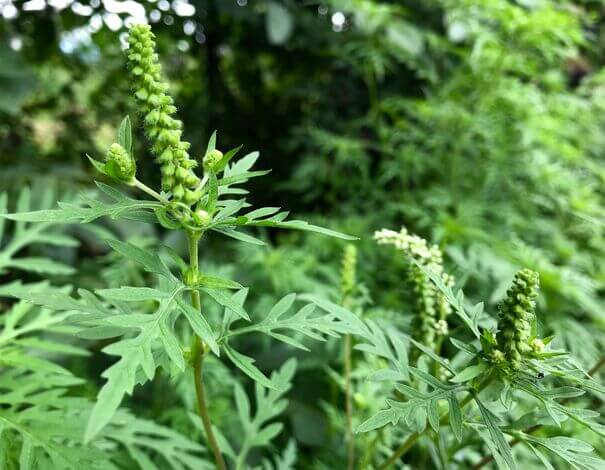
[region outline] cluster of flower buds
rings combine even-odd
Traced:
[[[539,352],[545,347],[541,340],[530,341],[532,334],[532,326],[535,320],[535,300],[538,296],[539,286],[539,274],[529,269],[523,269],[515,274],[512,286],[508,290],[505,298],[499,307],[498,331],[496,335],[496,340],[499,351],[503,354],[508,367],[513,370],[519,370],[522,358],[533,352]]]
[[[341,268],[341,296],[343,300],[349,298],[354,293],[356,286],[356,275],[357,253],[357,248],[352,244],[347,244],[344,250]]]
[[[136,172],[136,164],[134,159],[119,143],[114,143],[110,146],[106,155],[104,171],[110,176],[117,180],[122,181],[127,183],[133,180]]]
[[[427,346],[434,347],[437,336],[445,336],[448,332],[446,317],[451,313],[451,307],[445,298],[418,266],[412,260],[424,268],[439,276],[446,286],[453,286],[453,278],[443,271],[443,254],[437,245],[429,245],[426,240],[416,235],[408,233],[404,226],[399,232],[385,229],[376,232],[374,237],[378,244],[388,244],[403,252],[406,258],[410,261],[407,270],[407,279],[414,294],[415,326],[415,338]]]
[[[219,165],[223,157],[223,152],[217,149],[214,149],[208,152],[207,152],[203,159],[203,166],[204,170],[209,171],[216,173],[220,171]]]
[[[174,200],[190,205],[196,203],[202,195],[199,189],[200,180],[193,170],[198,163],[188,155],[190,144],[182,140],[182,122],[172,117],[176,112],[173,100],[166,92],[169,86],[161,79],[161,68],[155,49],[154,35],[148,25],[137,24],[130,28],[128,40],[129,46],[127,53],[135,88],[135,95],[144,118],[144,125],[147,135],[153,144],[152,151],[161,165],[162,179],[162,189],[171,194]]]

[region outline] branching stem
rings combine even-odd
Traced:
[[[169,203],[168,199],[167,199],[157,192],[137,179],[135,177],[132,182],[132,185],[154,198],[161,202],[165,204]],[[197,239],[196,244],[197,246]]]
[[[199,414],[201,418],[207,439],[208,444],[211,449],[215,459],[216,465],[219,470],[226,470],[227,468],[214,434],[207,406],[207,402],[202,375],[204,358],[207,352],[206,346],[200,338],[194,333],[191,350],[193,361],[194,377]],[[198,255],[198,247],[199,235],[188,233],[188,239],[189,247],[190,267],[195,273],[199,272]],[[199,291],[192,289],[191,296],[191,301],[194,308],[201,314],[201,303]]]

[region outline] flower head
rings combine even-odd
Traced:
[[[506,297],[499,307],[498,331],[496,337],[498,347],[504,354],[511,369],[517,371],[520,367],[522,358],[536,348],[540,347],[539,343],[530,344],[532,325],[535,320],[535,300],[538,296],[539,284],[539,274],[529,269],[521,269],[514,277],[512,286],[508,289]]]
[[[117,180],[128,182],[134,178],[136,171],[136,164],[134,160],[124,148],[119,143],[113,143],[109,148],[106,155],[105,172],[110,176]]]
[[[200,180],[193,170],[197,164],[188,154],[190,144],[182,140],[182,122],[172,117],[176,112],[173,100],[166,92],[169,86],[161,79],[161,68],[155,49],[154,35],[148,25],[137,24],[130,28],[128,41],[129,47],[127,54],[134,83],[135,95],[144,118],[144,126],[149,139],[153,142],[152,151],[161,167],[162,179],[162,187],[165,191],[170,192],[175,200],[191,205],[199,200],[201,193],[198,188]]]
[[[425,275],[420,266],[440,276],[446,286],[453,286],[453,278],[443,271],[443,254],[437,245],[429,245],[426,240],[416,235],[410,233],[403,226],[399,232],[387,229],[377,231],[374,236],[379,244],[389,244],[402,251],[408,261],[407,272],[407,279],[414,294],[415,326],[415,338],[429,347],[434,347],[436,337],[446,335],[448,330],[446,318],[451,312],[451,307],[445,298],[433,284],[431,280]]]

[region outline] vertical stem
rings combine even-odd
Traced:
[[[215,459],[216,465],[219,470],[226,470],[227,468],[214,434],[211,423],[210,417],[208,412],[207,403],[202,374],[203,368],[203,363],[206,352],[206,346],[198,336],[194,333],[192,346],[191,350],[193,359],[194,377],[198,407],[199,414],[201,418],[207,439],[207,441],[213,453]],[[198,246],[199,236],[194,234],[188,233],[190,267],[195,273],[199,273],[198,254]],[[199,291],[191,290],[191,301],[194,308],[201,314],[201,303]]]
[[[355,448],[355,444],[353,439],[352,422],[352,406],[351,373],[352,366],[351,363],[351,334],[346,334],[344,341],[344,368],[345,390],[346,423],[347,427],[346,431],[348,455],[348,464],[347,466],[348,470],[354,470]]]

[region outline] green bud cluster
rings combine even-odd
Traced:
[[[203,166],[206,171],[212,171],[217,172],[219,163],[223,157],[223,153],[219,150],[213,149],[204,156],[203,161]]]
[[[347,244],[344,250],[341,267],[341,296],[343,300],[348,298],[355,291],[356,281],[357,248],[352,244]]]
[[[521,269],[514,277],[512,286],[508,289],[506,297],[499,307],[498,331],[496,337],[498,348],[504,355],[509,368],[513,370],[519,370],[522,358],[541,346],[539,343],[531,344],[530,340],[532,333],[532,325],[535,320],[535,300],[538,296],[539,286],[539,274],[529,269]]]
[[[403,252],[405,256],[409,261],[407,268],[407,281],[414,295],[414,337],[425,345],[431,347],[435,347],[437,337],[447,335],[448,329],[446,318],[451,312],[451,307],[445,298],[432,282],[412,260],[440,277],[446,286],[453,286],[454,279],[443,271],[443,254],[437,245],[428,245],[427,241],[420,237],[409,233],[403,226],[399,232],[385,229],[376,232],[374,238],[380,244],[388,244]]]
[[[127,150],[117,143],[113,143],[108,150],[105,161],[105,172],[110,176],[120,181],[127,182],[131,181],[134,177],[136,172],[136,164],[133,158],[129,154]]]
[[[128,39],[129,47],[127,54],[131,72],[134,80],[135,94],[144,118],[144,126],[147,134],[152,143],[152,151],[161,167],[163,190],[172,194],[174,200],[191,205],[199,200],[201,193],[198,189],[200,180],[193,170],[198,163],[188,155],[190,144],[182,140],[182,122],[172,117],[176,112],[173,99],[166,93],[168,86],[161,78],[161,68],[155,49],[154,36],[149,26],[139,24],[131,26]]]

